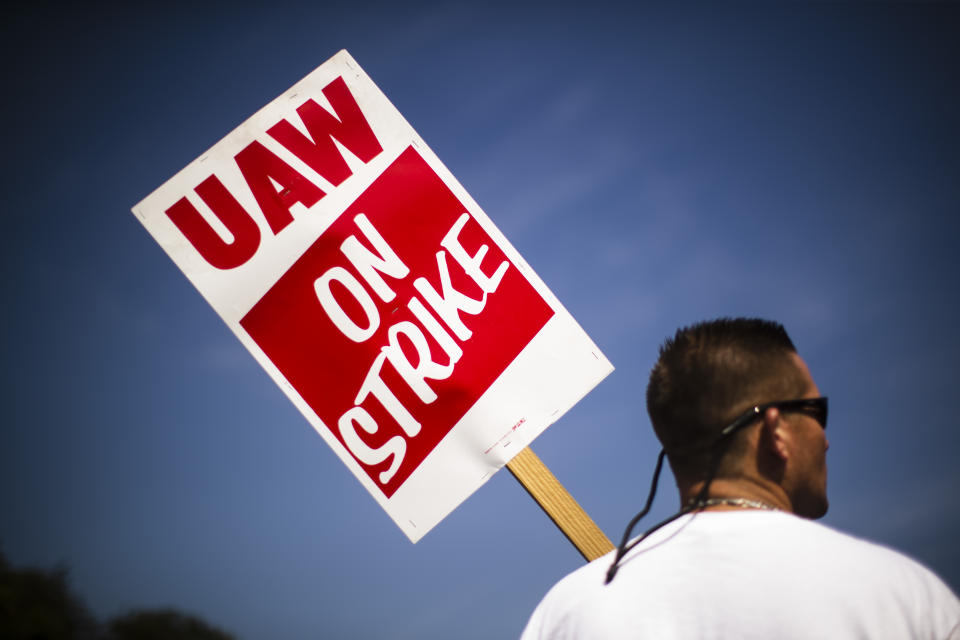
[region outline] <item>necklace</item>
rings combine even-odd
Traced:
[[[758,509],[774,511],[781,511],[779,508],[760,501],[742,498],[712,498],[696,502],[691,501],[692,508],[702,508],[712,506],[731,506],[752,509]]]

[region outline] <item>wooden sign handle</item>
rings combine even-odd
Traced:
[[[598,558],[614,549],[614,545],[529,447],[525,448],[505,465],[515,477],[583,556],[588,562]]]

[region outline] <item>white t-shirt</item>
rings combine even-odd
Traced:
[[[784,512],[748,510],[699,513],[685,516],[655,532],[621,561],[618,573],[608,586],[603,581],[614,556],[612,552],[572,573],[555,585],[535,610],[520,640],[737,639],[749,640],[822,639],[960,640],[960,601],[940,579],[918,563],[894,551]]]

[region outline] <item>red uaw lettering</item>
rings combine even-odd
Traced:
[[[361,343],[370,338],[376,331],[380,323],[380,317],[376,304],[357,279],[343,267],[336,266],[329,269],[314,282],[314,290],[317,298],[326,314],[341,333],[354,342]],[[366,317],[367,327],[362,327],[351,318],[334,296],[331,285],[335,281],[349,292],[360,306]]]
[[[354,234],[349,236],[340,246],[342,252],[358,272],[374,290],[381,299],[385,302],[392,301],[396,294],[386,283],[380,275],[381,271],[395,279],[404,278],[409,274],[409,269],[400,259],[370,222],[366,216],[361,213],[354,218],[355,223],[379,254],[375,254],[361,244]]]
[[[323,191],[257,141],[253,141],[235,156],[236,163],[261,209],[273,233],[277,234],[294,220],[289,208],[298,202],[309,208],[325,195]],[[274,182],[282,187],[278,192]]]
[[[204,259],[215,268],[226,270],[242,265],[254,255],[260,243],[260,231],[257,224],[229,192],[215,175],[211,175],[196,187],[195,191],[233,237],[229,243],[214,229],[187,198],[183,197],[165,211],[168,217]]]
[[[379,480],[381,484],[387,484],[400,467],[406,450],[406,441],[399,435],[391,437],[382,447],[373,448],[361,439],[354,425],[358,425],[369,434],[375,434],[378,429],[378,425],[368,412],[361,407],[353,407],[341,416],[338,422],[338,430],[343,440],[356,458],[362,463],[368,465],[377,465],[383,462],[389,457],[393,458],[389,468],[379,474]]]
[[[285,119],[268,129],[267,133],[333,186],[341,184],[352,172],[334,140],[363,162],[368,163],[384,150],[342,77],[338,77],[321,90],[337,114],[331,114],[310,98],[296,110],[310,137],[303,134]],[[217,269],[233,269],[245,263],[256,253],[260,243],[259,225],[237,202],[215,176],[211,175],[194,189],[233,235],[232,243],[213,230],[186,197],[180,199],[166,211],[168,216],[205,260]],[[291,210],[298,203],[309,209],[326,195],[322,189],[255,139],[233,158],[274,236],[286,228],[294,219]]]
[[[338,77],[321,90],[337,114],[336,118],[310,98],[296,110],[310,137],[305,136],[285,119],[267,130],[270,135],[331,184],[337,186],[353,174],[333,141],[333,137],[366,164],[382,152],[382,148],[342,77]]]

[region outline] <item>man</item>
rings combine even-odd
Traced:
[[[647,386],[647,403],[651,421],[675,476],[683,507],[677,515],[626,546],[633,520],[619,549],[567,576],[551,590],[533,613],[521,640],[585,638],[598,640],[727,638],[775,640],[795,638],[960,639],[960,601],[933,573],[903,555],[811,522],[826,513],[826,402],[781,324],[755,319],[721,319],[681,329],[663,345]],[[655,493],[656,476],[646,510]]]

